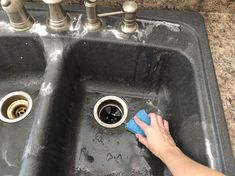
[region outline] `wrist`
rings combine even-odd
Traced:
[[[166,165],[168,161],[168,158],[170,158],[170,159],[174,157],[179,157],[184,155],[182,151],[176,146],[172,146],[170,147],[165,150],[164,151],[159,157]]]

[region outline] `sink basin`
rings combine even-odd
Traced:
[[[87,32],[81,24],[84,19],[84,11],[76,6],[65,6],[73,20],[73,25],[68,33],[58,34],[50,34],[45,30],[44,21],[47,9],[43,6],[30,4],[26,7],[38,22],[30,32],[13,33],[7,28],[5,23],[0,24],[6,28],[1,28],[0,39],[1,64],[0,69],[0,95],[4,96],[11,91],[25,91],[33,98],[33,107],[29,115],[21,121],[11,124],[0,121],[1,139],[0,149],[3,157],[0,161],[0,171],[3,175],[38,176],[36,175],[81,176],[87,175],[104,176],[128,175],[145,176],[172,175],[165,165],[142,145],[136,139],[134,135],[125,129],[125,123],[140,109],[144,109],[148,112],[157,112],[169,121],[171,133],[177,144],[186,154],[197,161],[231,176],[235,171],[234,160],[220,100],[203,20],[199,14],[192,12],[184,12],[149,10],[142,10],[138,15],[139,32],[129,35],[119,32],[118,25],[121,17],[107,17],[102,20],[108,24],[99,31],[92,33]],[[111,128],[114,123],[124,120],[117,127]],[[6,21],[6,15],[1,11],[2,20]],[[110,10],[105,8],[100,11]],[[106,98],[104,102],[100,101]]]
[[[43,81],[43,75],[46,65],[42,50],[40,43],[32,38],[26,37],[12,37],[6,36],[4,37],[0,37],[0,44],[1,42],[0,51],[0,63],[0,95],[1,99],[6,95],[12,92],[19,91],[23,91],[28,93],[31,97],[34,105],[30,113],[26,118],[19,122],[15,123],[7,123],[0,121],[0,136],[1,140],[0,147],[1,154],[0,165],[0,170],[1,174],[18,175],[21,166],[23,153],[28,140],[29,135],[31,130],[34,118],[33,114],[38,100],[38,95],[42,81]]]
[[[66,56],[65,72],[74,75],[74,79],[70,81],[75,85],[73,107],[71,115],[65,118],[71,118],[73,128],[69,127],[77,135],[70,142],[72,146],[76,146],[76,149],[70,154],[75,160],[70,165],[75,165],[74,171],[75,175],[84,175],[82,174],[94,175],[167,175],[168,172],[165,166],[144,147],[138,142],[133,134],[127,132],[123,124],[115,129],[108,129],[101,126],[94,121],[93,110],[95,103],[101,98],[108,95],[114,95],[124,99],[128,107],[128,119],[134,116],[138,109],[144,109],[149,112],[161,112],[171,125],[171,132],[178,145],[182,148],[187,155],[200,162],[207,165],[209,164],[203,131],[201,114],[199,108],[193,67],[189,60],[183,55],[176,51],[145,46],[137,46],[105,42],[81,41],[72,46]]]

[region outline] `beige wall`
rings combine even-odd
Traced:
[[[139,6],[143,8],[151,8],[172,9],[177,9],[181,10],[184,9],[188,9],[200,11],[213,12],[226,12],[235,13],[235,0],[136,0],[137,3],[138,1]],[[109,6],[120,7],[120,5],[126,0],[97,0],[101,6]],[[65,4],[66,3],[76,3],[83,4],[83,0],[63,0]],[[25,0],[28,1],[39,2],[43,0]]]

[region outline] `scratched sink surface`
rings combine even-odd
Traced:
[[[45,19],[47,7],[29,4],[28,8],[30,13],[38,22],[29,32],[15,33],[8,29],[7,16],[0,10],[0,16],[4,21],[0,23],[0,93],[1,97],[12,91],[20,90],[29,93],[33,100],[33,108],[30,114],[22,121],[12,124],[0,122],[0,135],[1,139],[0,148],[0,171],[1,175],[38,176],[73,176],[94,175],[98,176],[137,175],[169,176],[171,174],[165,165],[136,140],[135,136],[124,128],[125,124],[139,109],[143,108],[150,112],[157,112],[164,116],[170,123],[171,133],[177,144],[187,155],[202,163],[229,175],[235,173],[234,161],[220,99],[203,20],[197,13],[191,12],[160,11],[156,10],[141,10],[138,14],[137,22],[140,28],[136,33],[129,35],[121,33],[117,27],[122,18],[116,17],[108,17],[102,19],[104,26],[100,31],[89,33],[82,24],[84,19],[84,10],[75,5],[65,7],[72,18],[73,24],[68,32],[61,34],[51,34],[46,30]],[[94,118],[93,111],[96,102],[101,98],[110,95],[117,96],[123,99],[128,107],[128,115],[126,121],[118,127],[111,129],[105,128],[99,125]],[[100,9],[105,12],[111,9]]]
[[[1,175],[18,175],[21,165],[25,147],[28,142],[28,138],[31,130],[34,117],[34,113],[35,107],[37,103],[40,86],[42,82],[42,77],[46,64],[43,54],[41,45],[35,40],[30,37],[0,37],[0,81],[0,98],[4,97],[7,94],[16,91],[23,91],[28,93],[31,97],[33,101],[33,107],[29,115],[21,121],[14,123],[10,124],[2,121],[0,121],[0,151],[1,155],[0,160],[0,171]]]

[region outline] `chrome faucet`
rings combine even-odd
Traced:
[[[10,24],[13,30],[18,31],[26,31],[30,29],[33,25],[34,24],[34,20],[28,13],[23,4],[23,0],[1,0],[1,4],[2,8],[7,14],[8,15]]]
[[[96,0],[85,0],[84,4],[86,9],[86,19],[85,26],[87,29],[87,30],[92,32],[96,31],[100,29],[102,25],[100,18],[101,17],[107,16],[111,16],[123,14],[123,19],[120,25],[120,30],[125,33],[132,33],[136,31],[138,27],[136,20],[137,4],[133,1],[128,1],[124,2],[122,7],[122,11],[111,12],[99,14],[97,14],[97,9]]]
[[[63,32],[68,30],[70,26],[71,22],[71,20],[70,18],[64,10],[61,5],[62,0],[43,0],[43,2],[47,4],[49,9],[49,13],[47,19],[47,26],[49,30],[49,31],[54,32]]]
[[[86,9],[86,19],[85,26],[88,31],[94,32],[99,30],[102,26],[102,22],[100,19],[100,17],[110,16],[123,14],[123,18],[119,26],[120,30],[125,33],[132,33],[136,31],[138,27],[136,20],[137,4],[133,1],[127,1],[123,3],[122,10],[120,11],[97,14],[97,9],[96,0],[85,0],[84,4]],[[23,4],[23,0],[1,0],[1,4],[3,9],[8,15],[11,27],[16,31],[26,31],[30,29],[34,24],[34,20],[28,13],[25,8]],[[43,2],[47,4],[49,9],[47,20],[47,27],[49,31],[54,32],[63,32],[68,30],[71,24],[71,20],[68,14],[63,9],[61,4],[62,0],[43,0]]]

